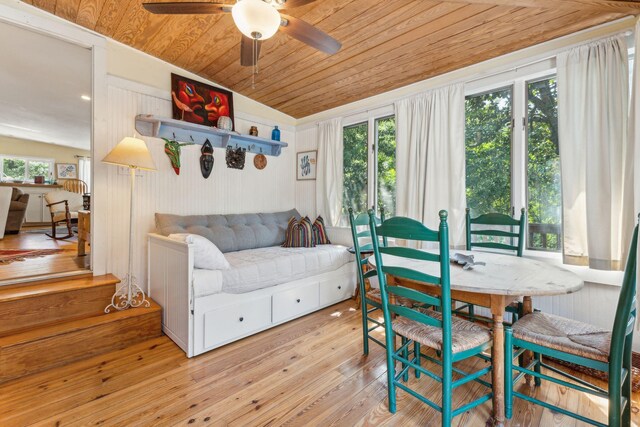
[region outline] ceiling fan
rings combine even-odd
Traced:
[[[277,10],[290,9],[308,4],[316,0],[238,0],[235,4],[200,2],[178,2],[144,3],[143,7],[148,11],[155,14],[209,14],[230,13],[236,25],[243,35],[241,45],[241,66],[254,66],[254,73],[258,71],[255,68],[257,64],[261,42],[271,37],[279,30],[292,37],[299,40],[316,49],[329,54],[334,54],[340,50],[341,43],[309,23],[288,15],[282,14]]]

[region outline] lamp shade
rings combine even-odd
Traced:
[[[268,3],[262,0],[239,0],[232,8],[232,16],[239,30],[246,36],[252,39],[258,39],[263,40],[272,37],[277,31],[280,25],[281,19],[280,15],[276,9]]]
[[[156,167],[152,157],[145,142],[141,139],[130,137],[126,137],[116,145],[101,162],[120,166],[124,166],[132,168],[155,171]]]

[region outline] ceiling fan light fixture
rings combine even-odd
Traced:
[[[273,36],[277,31],[280,25],[281,19],[279,12],[272,6],[268,3],[262,0],[239,0],[232,8],[232,16],[237,27],[244,35],[253,39],[265,40]]]

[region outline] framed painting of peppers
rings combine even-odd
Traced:
[[[233,106],[233,94],[229,91],[171,73],[171,82],[173,118],[176,119],[207,126],[216,126],[219,116],[229,116],[234,123]]]

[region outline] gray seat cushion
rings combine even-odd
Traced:
[[[300,216],[296,209],[283,212],[250,214],[210,215],[191,215],[185,216],[169,214],[155,213],[156,231],[165,236],[176,233],[187,233],[200,235],[208,239],[216,245],[223,253],[251,249],[281,245],[284,241],[286,228],[288,220],[294,215],[298,220]]]

